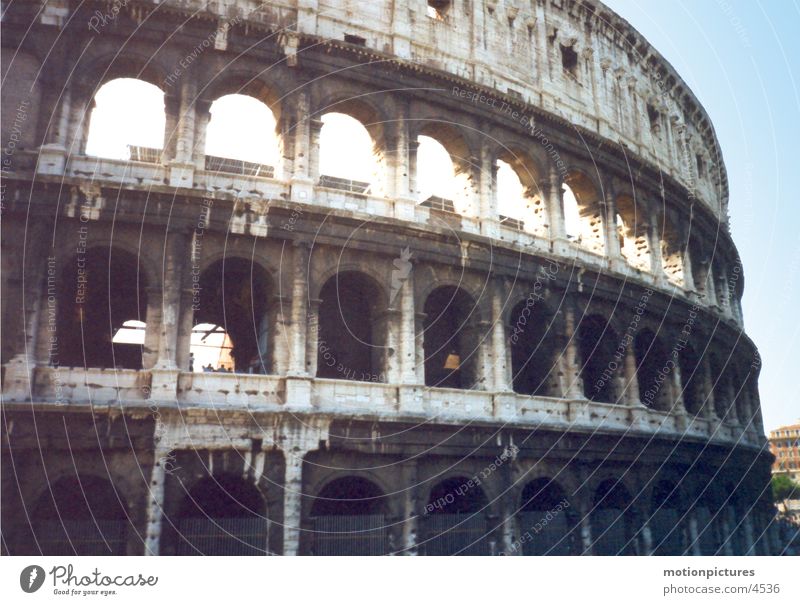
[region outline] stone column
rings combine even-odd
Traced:
[[[311,299],[308,301],[307,316],[306,353],[305,357],[306,371],[310,378],[316,377],[317,373],[318,352],[319,340],[319,306],[322,301],[319,299]]]
[[[174,160],[170,162],[169,184],[173,187],[185,187],[189,188],[193,186],[194,172],[194,161],[193,157],[195,128],[195,111],[194,102],[196,94],[196,86],[192,74],[186,74],[181,81],[179,111],[177,126]]]
[[[419,494],[417,464],[416,459],[401,464],[401,472],[403,479],[404,490],[403,491],[403,515],[404,519],[403,530],[403,540],[402,547],[404,555],[413,556],[417,555],[417,545],[419,533],[419,525],[418,504]]]
[[[467,353],[471,360],[475,360],[475,385],[470,387],[491,392],[495,387],[494,380],[493,355],[491,333],[491,322],[485,318],[467,325],[463,329],[466,340],[469,344]],[[464,370],[464,359],[462,359],[462,374]]]
[[[703,394],[705,401],[702,412],[702,416],[706,419],[710,420],[717,417],[715,399],[713,388],[713,381],[711,375],[711,371],[710,362],[708,356],[703,356],[702,360],[703,382]]]
[[[292,173],[290,178],[291,190],[291,201],[310,203],[312,195],[314,182],[311,175],[312,147],[311,139],[310,106],[309,93],[302,89],[296,95],[295,116]]]
[[[616,218],[617,213],[615,192],[610,183],[606,185],[607,190],[604,200],[605,213],[604,214],[604,222],[605,248],[607,256],[613,268],[613,263],[620,263],[624,261],[622,255],[617,232],[618,228]]]
[[[549,180],[543,184],[543,189],[547,189],[547,207],[549,222],[549,231],[552,251],[557,253],[559,252],[564,253],[568,242],[565,227],[563,200],[563,184],[560,176],[554,168],[550,168]]]
[[[304,458],[306,452],[301,450],[286,452],[284,489],[283,542],[283,556],[295,556],[299,554],[300,540],[300,534],[302,526],[302,499],[303,491],[302,470]]]
[[[289,421],[278,429],[278,442],[285,456],[285,467],[283,509],[283,556],[292,556],[299,554],[302,523],[303,486],[303,464],[307,454],[317,449],[322,442],[328,442],[330,419],[320,418],[311,418],[306,422]],[[274,442],[274,435],[265,435],[265,442]]]
[[[654,547],[652,535],[652,531],[648,523],[648,520],[645,518],[642,524],[640,532],[643,554],[647,556],[652,556],[654,552]]]
[[[290,372],[292,360],[293,330],[293,325],[291,317],[293,303],[277,295],[272,297],[268,304],[266,312],[267,316],[268,333],[271,338],[268,348],[272,374],[285,375]]]
[[[386,160],[389,165],[390,180],[389,193],[394,199],[395,208],[394,217],[403,220],[414,220],[416,202],[412,192],[412,168],[411,163],[412,157],[407,104],[401,99],[398,104],[396,119],[393,126],[393,138],[395,150],[387,150]],[[416,156],[416,142],[413,147]]]
[[[385,335],[384,346],[382,350],[374,350],[378,355],[373,354],[373,359],[380,358],[380,363],[374,364],[374,372],[379,375],[379,381],[384,381],[391,384],[396,384],[400,382],[400,366],[401,316],[400,311],[394,308],[390,308],[377,316],[375,326],[378,332]]]
[[[152,385],[151,398],[156,401],[174,401],[176,397],[177,382],[179,370],[177,363],[178,330],[181,308],[183,273],[183,265],[191,257],[187,235],[183,231],[177,230],[166,234],[165,251],[162,271],[161,324],[160,329],[157,361],[152,371]]]
[[[492,155],[488,140],[484,138],[481,145],[480,154],[479,197],[479,217],[481,221],[481,233],[488,237],[497,237],[499,220],[496,182],[497,174],[497,166]]]
[[[575,322],[575,314],[573,306],[568,300],[563,306],[564,330],[564,343],[560,364],[562,375],[562,397],[569,399],[580,399],[584,397],[582,379],[580,375],[580,356],[578,346],[578,337]]]
[[[144,554],[148,556],[158,556],[160,552],[160,540],[162,527],[166,470],[166,465],[171,451],[156,447],[154,454],[154,462],[151,472],[148,488],[147,523]]]
[[[184,280],[184,286],[181,293],[180,311],[176,344],[176,365],[182,371],[188,371],[191,348],[191,337],[194,326],[194,305],[196,293],[186,282],[191,280]],[[188,271],[184,271],[186,277],[189,278]],[[195,366],[195,370],[199,369]]]
[[[176,93],[171,91],[164,94],[165,120],[165,127],[164,140],[162,152],[162,163],[167,164],[176,158],[176,152],[181,102],[180,96]]]
[[[414,281],[412,273],[402,284],[399,292],[400,302],[400,340],[399,344],[400,360],[400,382],[404,384],[417,384],[418,380],[416,371],[417,365],[416,345],[417,338],[414,293]]]
[[[296,376],[308,376],[307,359],[306,361],[308,335],[307,331],[309,326],[308,317],[308,288],[310,253],[310,247],[306,241],[296,241],[293,246],[293,260],[292,267],[293,275],[291,308],[290,347],[289,354],[290,358],[289,373]]]
[[[732,511],[730,506],[725,506],[722,512],[721,527],[721,541],[723,544],[723,553],[727,556],[734,556],[733,544],[734,538],[732,528],[735,527],[735,519],[731,523]]]
[[[83,155],[85,151],[91,114],[96,104],[89,91],[73,83],[70,96],[70,110],[67,117],[68,121],[64,142],[68,155]]]
[[[161,289],[154,287],[148,287],[146,291],[147,295],[146,322],[145,335],[142,359],[142,365],[143,369],[149,369],[157,364],[159,352],[159,340],[162,322],[162,303],[163,301]]]
[[[424,312],[415,312],[415,325],[416,329],[415,346],[416,372],[417,383],[421,385],[425,385],[425,362],[424,339],[424,323],[427,316]]]
[[[650,250],[651,268],[652,275],[657,282],[663,281],[665,277],[663,266],[662,250],[660,237],[658,229],[658,221],[653,218],[648,226],[648,245]]]
[[[205,170],[205,153],[207,130],[210,119],[210,111],[211,101],[198,98],[195,103],[194,107],[195,117],[194,144],[192,151],[193,162],[196,170]],[[278,167],[276,165],[276,172]]]
[[[503,319],[503,289],[501,283],[495,282],[492,294],[492,334],[491,332],[492,346],[493,377],[494,391],[513,391],[512,387],[508,380],[507,361],[509,344],[506,335],[505,325]]]
[[[637,363],[633,339],[626,345],[624,365],[625,391],[625,401],[627,405],[636,406],[641,405],[637,371]]]
[[[417,182],[417,165],[419,142],[416,138],[413,139],[409,138],[408,145],[408,184],[410,197],[415,206],[419,201],[419,194]]]
[[[176,352],[178,320],[180,303],[183,267],[184,262],[190,257],[186,235],[181,231],[172,231],[167,234],[165,247],[166,247],[163,267],[162,308],[162,320],[160,333],[157,366],[164,368],[176,368]]]
[[[313,183],[318,183],[321,175],[320,156],[320,145],[321,131],[324,123],[319,119],[314,118],[309,120],[310,135],[309,158],[309,176]]]
[[[688,512],[688,526],[690,546],[692,556],[701,556],[702,552],[700,542],[699,531],[696,511],[693,509]]]
[[[745,543],[743,554],[746,555],[755,555],[756,553],[755,546],[756,548],[756,542],[754,536],[754,531],[752,519],[752,509],[745,516],[742,522],[743,526]]]
[[[582,502],[579,507],[580,521],[580,541],[581,555],[588,556],[592,555],[593,547],[593,541],[591,523],[591,514],[590,512],[592,508],[591,503],[584,503]]]
[[[682,248],[682,262],[684,285],[684,289],[692,292],[696,292],[696,287],[695,287],[689,243],[687,237],[687,241]]]

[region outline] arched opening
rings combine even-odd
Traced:
[[[537,300],[530,297],[515,306],[510,316],[510,336],[513,390],[518,393],[532,395],[548,396],[557,394],[557,339],[553,323],[555,317]]]
[[[266,374],[272,371],[272,339],[279,337],[272,333],[272,327],[277,323],[270,318],[267,300],[272,290],[269,277],[262,267],[250,260],[239,258],[227,258],[216,262],[204,270],[200,276],[199,285],[193,305],[194,315],[190,349],[194,371],[210,370],[243,373]],[[215,354],[218,365],[213,365]],[[212,326],[209,331],[204,328],[208,325]],[[216,352],[214,347],[211,342],[217,343]],[[213,368],[207,368],[208,363],[212,364]]]
[[[440,211],[454,213],[463,216],[478,216],[478,210],[475,205],[475,192],[472,180],[472,167],[468,147],[460,133],[447,123],[428,124],[417,137],[418,146],[416,154],[416,185],[421,205]]]
[[[319,158],[320,186],[343,190],[355,193],[379,195],[382,190],[382,167],[381,154],[372,136],[361,121],[345,113],[330,112],[323,115],[319,143]]]
[[[105,83],[97,92],[94,98],[95,105],[91,112],[86,149],[87,155],[113,159],[152,162],[159,162],[164,142],[166,122],[163,91],[156,86],[145,81],[129,78],[119,78]]]
[[[680,366],[684,406],[689,414],[696,416],[705,416],[706,397],[705,390],[705,377],[703,365],[699,356],[691,345],[687,345],[681,353],[680,360]]]
[[[478,336],[476,332],[476,309],[470,296],[460,288],[453,286],[443,286],[433,291],[426,300],[424,310],[425,315],[424,326],[425,386],[467,389],[475,388],[477,380],[477,356]]]
[[[673,482],[661,480],[657,483],[654,489],[652,500],[652,513],[648,524],[651,529],[653,555],[678,556],[684,553],[683,540],[683,528],[680,493]]]
[[[234,475],[227,474],[216,477],[207,477],[196,483],[187,495],[179,512],[176,526],[177,534],[177,555],[230,555],[235,556],[268,554],[268,527],[265,502],[257,487],[251,482]]]
[[[594,401],[610,403],[616,403],[619,396],[618,381],[622,364],[615,353],[619,345],[619,341],[616,334],[603,317],[596,315],[586,316],[581,322],[578,331],[578,339],[582,363],[581,374],[585,397]]]
[[[280,165],[280,147],[276,132],[276,122],[274,114],[266,104],[250,96],[241,94],[229,94],[216,99],[210,107],[210,120],[206,129],[205,146],[205,170],[240,174],[252,176],[275,177],[275,167]]]
[[[633,515],[630,509],[631,498],[627,490],[618,480],[610,479],[605,481],[597,488],[594,498],[594,507],[591,514],[592,548],[593,555],[609,556],[635,554],[632,539],[634,530]]]
[[[689,245],[693,282],[692,286],[701,296],[707,299],[707,303],[710,304],[714,302],[714,291],[711,272],[711,262],[712,254],[708,251],[709,244],[702,238],[698,235],[693,235],[689,240]]]
[[[550,478],[542,478],[526,483],[522,493],[519,517],[521,535],[530,536],[523,544],[523,554],[527,556],[552,555],[568,555],[575,554],[575,545],[576,537],[573,532],[574,521],[566,495],[560,486]]]
[[[722,361],[720,357],[717,353],[712,352],[709,357],[709,367],[711,374],[711,378],[713,385],[714,409],[716,416],[724,421],[731,422],[734,420],[733,412],[729,411],[732,397],[732,385],[727,367]]]
[[[371,278],[362,273],[351,271],[344,271],[328,279],[320,292],[317,376],[323,378],[378,382],[385,382],[384,363],[386,324],[380,316],[383,297],[379,288]]]
[[[687,287],[684,272],[685,238],[681,236],[678,226],[678,218],[673,216],[667,210],[664,214],[660,230],[661,251],[663,268],[665,274],[670,282],[680,287]]]
[[[422,546],[425,555],[434,556],[457,555],[490,555],[492,550],[487,532],[487,507],[488,501],[482,489],[477,485],[475,480],[467,477],[454,477],[437,483],[432,489],[421,520]]]
[[[380,488],[369,480],[354,475],[336,479],[327,484],[313,500],[311,512],[314,531],[313,554],[324,556],[350,555],[357,556],[386,554],[388,546],[385,518],[386,499]]]
[[[417,158],[417,186],[422,204],[437,210],[456,212],[454,201],[457,195],[456,175],[452,159],[444,146],[435,139],[431,137],[420,135],[418,139]]]
[[[596,254],[603,255],[605,251],[602,207],[599,193],[589,178],[579,173],[572,173],[565,178],[563,186],[563,192],[565,223],[565,227],[568,237],[587,250]]]
[[[538,175],[530,163],[525,161],[524,157],[509,152],[502,155],[496,162],[496,196],[500,223],[507,226],[539,235],[545,235],[547,222],[546,211],[538,185]]]
[[[57,481],[41,496],[32,513],[33,532],[43,556],[76,556],[125,555],[129,521],[123,498],[108,480],[91,476],[80,476],[73,478],[65,478]]]
[[[63,278],[58,301],[58,365],[80,367],[141,369],[143,365],[144,339],[147,299],[146,284],[136,258],[131,253],[111,248],[90,248],[76,256]]]
[[[642,330],[635,336],[634,347],[637,364],[637,378],[640,395],[640,400],[646,407],[662,411],[670,411],[672,407],[672,371],[666,367],[666,363],[669,359],[667,352],[660,339],[651,330]],[[661,372],[666,368],[668,372]]]
[[[215,372],[232,372],[235,366],[232,354],[233,346],[231,339],[222,326],[210,323],[198,323],[193,327],[190,342],[190,371]]]
[[[631,266],[641,271],[651,272],[651,254],[648,233],[648,218],[641,205],[636,203],[633,198],[624,195],[618,197],[616,201],[617,215],[617,231],[622,255]]]

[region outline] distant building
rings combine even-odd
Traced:
[[[772,471],[772,475],[787,475],[794,481],[800,484],[800,423],[784,426],[770,432],[769,439],[770,450],[775,457]],[[800,522],[800,499],[775,502],[780,512],[792,517],[794,521]]]
[[[772,470],[772,474],[786,474],[796,482],[800,482],[800,423],[796,424],[784,426],[770,432],[769,438],[770,450],[775,457],[775,461]]]

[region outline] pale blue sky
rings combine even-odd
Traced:
[[[721,144],[730,182],[730,206],[732,233],[743,261],[745,277],[744,309],[746,330],[761,352],[763,363],[760,384],[762,406],[766,430],[800,419],[799,311],[800,276],[800,206],[794,181],[800,174],[800,1],[788,0],[605,0],[606,4],[640,31],[679,72],[709,113]]]

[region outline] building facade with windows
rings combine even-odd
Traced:
[[[339,0],[100,2],[12,2],[3,13],[3,115],[2,141],[15,141],[3,164],[2,518],[4,551],[14,554],[751,554],[778,552],[758,390],[759,356],[742,325],[743,270],[729,232],[727,176],[710,118],[677,73],[631,26],[596,0],[345,2]],[[212,145],[211,130],[232,95],[267,110],[268,120],[235,133],[238,141],[273,147],[263,157],[229,157]],[[119,154],[102,152],[105,137],[126,126],[141,133],[155,124],[158,141],[118,140]],[[332,137],[337,121],[354,127],[352,139]],[[142,96],[119,112],[134,79]],[[140,115],[146,99],[155,99],[157,118]],[[115,90],[117,102],[105,103],[103,92]]]
[[[769,432],[769,442],[770,450],[775,459],[772,469],[773,474],[784,474],[790,477],[794,481],[800,483],[800,424],[794,424],[780,427],[774,430]]]

